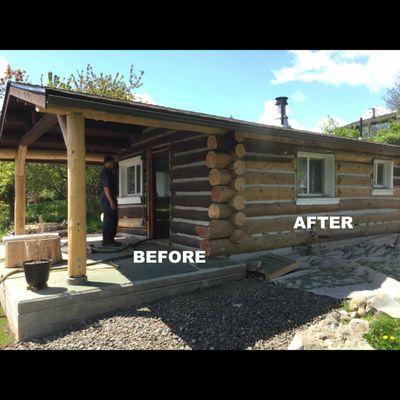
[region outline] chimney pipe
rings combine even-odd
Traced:
[[[275,105],[277,106],[278,110],[280,125],[284,127],[290,127],[288,123],[288,118],[286,114],[286,108],[288,97],[278,97],[277,96]]]

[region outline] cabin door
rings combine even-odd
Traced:
[[[149,238],[170,238],[170,151],[168,146],[160,149],[151,149],[149,152],[149,178],[148,187],[149,191],[148,195],[149,199],[149,219],[148,234]]]

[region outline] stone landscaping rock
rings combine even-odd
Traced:
[[[366,313],[367,313],[365,308],[364,307],[360,307],[357,311],[357,313],[358,317],[362,317],[366,315]]]
[[[350,311],[356,311],[360,308],[365,306],[366,304],[366,297],[360,296],[358,297],[352,298],[349,303],[349,307]]]
[[[356,318],[357,316],[357,311],[353,311],[349,313],[350,317],[352,318]]]
[[[369,330],[369,322],[361,319],[353,319],[347,324],[341,324],[331,315],[321,321],[305,330],[296,334],[288,347],[289,350],[351,350],[355,349],[362,350],[372,350],[372,348],[362,336]]]

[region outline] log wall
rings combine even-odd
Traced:
[[[147,236],[147,226],[148,214],[146,204],[148,178],[147,173],[147,153],[149,149],[163,145],[169,145],[170,151],[170,234],[172,242],[190,247],[199,248],[200,244],[200,239],[195,230],[196,223],[205,224],[209,223],[208,207],[211,202],[210,198],[211,186],[208,181],[208,175],[209,169],[206,165],[207,145],[207,136],[203,134],[175,131],[160,134],[161,133],[147,133],[142,140],[135,142],[131,149],[120,154],[120,159],[126,159],[141,154],[143,162],[143,194],[141,204],[119,205],[118,209],[120,221],[118,231],[122,232]]]
[[[379,155],[357,153],[352,151],[332,151],[303,144],[299,145],[266,141],[262,136],[249,135],[251,138],[246,135],[242,143],[245,153],[242,159],[245,165],[245,170],[242,176],[245,181],[245,186],[240,194],[245,200],[242,211],[245,215],[245,222],[240,228],[240,241],[234,242],[227,237],[208,237],[201,246],[210,255],[225,255],[284,247],[336,239],[390,232],[400,232],[400,165],[399,160]],[[338,204],[330,205],[296,205],[296,155],[298,151],[335,154],[335,196],[340,199]],[[301,230],[292,230],[297,217],[306,215],[349,216],[353,218],[354,230],[329,230],[315,229],[312,235]],[[375,159],[394,159],[394,194],[390,196],[372,196],[373,164]],[[216,217],[226,218],[230,211],[226,206],[222,207],[212,204],[209,211]],[[230,178],[228,174],[214,173],[213,177],[216,181],[226,185]],[[224,194],[220,194],[220,199],[225,200]],[[226,226],[227,231],[233,227]]]
[[[138,144],[131,150],[142,151],[144,169],[146,166],[146,149],[162,141],[170,144],[170,158],[171,164],[170,179],[171,239],[172,243],[205,250],[208,256],[226,255],[284,247],[328,240],[388,232],[400,232],[400,160],[378,155],[313,147],[306,143],[299,144],[271,142],[260,136],[234,131],[226,135],[180,134],[174,132],[169,135],[146,139],[146,143]],[[335,154],[335,195],[339,200],[339,204],[327,205],[296,205],[296,156],[298,151]],[[294,223],[298,215],[353,216],[354,230],[315,230],[312,235],[301,230],[293,230]],[[372,196],[373,163],[375,159],[394,159],[394,196]],[[120,217],[128,217],[134,225],[143,217],[143,227],[131,226],[127,220],[121,231],[146,235],[146,200],[144,195],[142,205],[119,206]],[[144,170],[144,183],[146,192],[146,171]]]

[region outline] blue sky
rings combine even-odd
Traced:
[[[392,86],[400,71],[400,51],[120,51],[0,51],[0,69],[4,69],[8,62],[14,67],[27,70],[31,82],[40,84],[40,75],[51,71],[64,77],[79,69],[84,69],[87,63],[91,63],[96,71],[110,73],[121,72],[128,76],[130,64],[145,71],[143,80],[144,84],[137,92],[156,104],[241,119],[249,121],[274,124],[276,116],[273,98],[280,96],[289,96],[289,122],[295,128],[318,130],[327,115],[334,116],[341,124],[356,120],[361,116],[368,116],[369,107],[377,107],[378,114],[386,112],[382,98],[387,88]]]

